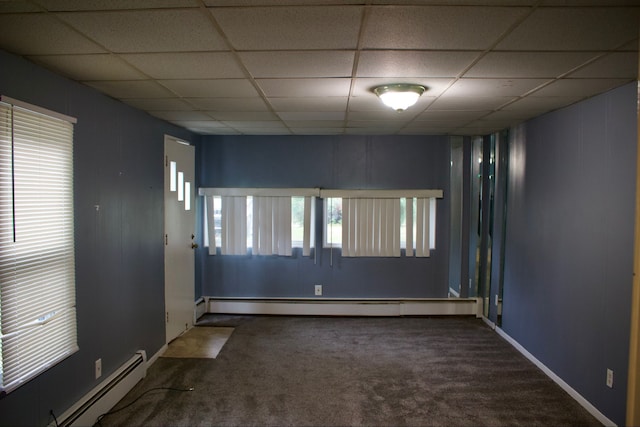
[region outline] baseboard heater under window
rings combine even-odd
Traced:
[[[476,298],[386,299],[343,299],[329,298],[321,299],[299,298],[242,298],[204,297],[208,308],[207,313],[278,315],[353,316],[411,316],[434,315],[474,315],[478,317],[482,317],[482,298]]]
[[[98,417],[112,409],[140,380],[146,376],[147,360],[145,350],[140,350],[112,374],[63,414],[58,420],[58,426],[93,426],[97,421]],[[54,427],[56,424],[50,424],[49,427]]]

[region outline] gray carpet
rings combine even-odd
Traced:
[[[225,326],[235,326],[235,331],[216,359],[181,359],[159,358],[149,370],[148,374],[114,409],[132,405],[101,420],[101,426],[381,426],[586,426],[601,424],[538,369],[478,319],[466,317],[384,318],[246,317],[224,319]],[[155,390],[143,395],[145,391],[156,387],[195,388],[190,392],[171,390]],[[215,320],[202,323],[216,326]]]

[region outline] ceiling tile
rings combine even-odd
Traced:
[[[571,8],[557,7],[542,7],[537,9],[521,24],[496,46],[497,50],[582,50],[589,51],[613,49],[621,44],[638,37],[638,20],[640,8],[592,7],[575,7]]]
[[[488,48],[515,22],[527,12],[527,8],[511,7],[489,7],[485,6],[471,7],[431,6],[373,6],[364,32],[362,46],[366,48],[393,49],[430,49],[483,50]]]
[[[593,57],[594,53],[576,52],[491,52],[484,57],[466,73],[464,77],[507,78],[555,78],[567,72],[584,63]]]
[[[116,56],[109,54],[90,54],[86,55],[59,55],[33,56],[29,58],[33,61],[69,78],[80,81],[111,80],[129,80],[148,79],[146,76],[120,59]]]
[[[251,135],[290,135],[291,131],[286,127],[278,128],[253,127],[252,127],[239,127],[235,129],[242,134]]]
[[[197,111],[150,111],[150,114],[165,120],[170,121],[204,121],[213,119],[205,113]]]
[[[334,127],[321,128],[317,128],[301,127],[303,128],[290,127],[291,132],[296,135],[338,135],[344,133],[344,128],[340,127],[332,128]]]
[[[226,121],[223,121],[224,124],[230,127],[237,129],[257,128],[264,129],[287,129],[282,122],[278,120],[267,120],[259,121],[255,120],[239,121],[235,121],[230,120]]]
[[[353,96],[360,97],[368,97],[375,96],[373,93],[373,88],[382,85],[397,83],[403,83],[416,84],[425,86],[427,90],[422,97],[429,96],[438,96],[455,81],[453,78],[429,78],[425,77],[417,78],[409,78],[405,77],[401,78],[396,78],[379,77],[375,78],[359,78],[355,80],[353,91]]]
[[[350,111],[348,117],[349,121],[363,121],[370,120],[391,121],[395,122],[399,121],[403,122],[407,122],[415,118],[422,110],[414,106],[402,112],[398,112],[388,107],[386,109],[379,111]]]
[[[517,111],[530,112],[534,114],[538,114],[547,111],[551,111],[575,103],[582,98],[578,96],[554,96],[546,97],[528,96],[518,100],[504,107],[503,110],[512,111]]]
[[[292,129],[312,128],[316,129],[327,128],[335,129],[342,128],[344,124],[344,120],[285,120],[285,124]]]
[[[319,78],[315,79],[258,79],[257,82],[261,88],[268,97],[319,97],[324,96],[331,97],[348,95],[350,86],[350,79],[344,78]]]
[[[252,76],[258,78],[278,77],[283,78],[318,77],[351,77],[355,53],[351,51],[308,51],[288,52],[272,51],[268,52],[249,52],[239,53],[241,60]]]
[[[376,127],[372,127],[368,125],[376,125],[371,122],[363,122],[365,123],[360,123],[356,126],[346,127],[344,133],[351,135],[393,135],[398,133],[400,129],[396,128]]]
[[[578,97],[586,98],[594,95],[622,85],[629,82],[629,79],[559,79],[532,94],[536,96],[555,96]]]
[[[347,120],[347,128],[368,128],[373,130],[378,129],[384,129],[388,131],[391,130],[396,131],[403,127],[406,123],[399,121],[393,121],[371,120]]]
[[[287,97],[272,97],[268,99],[274,109],[279,112],[313,112],[336,111],[345,111],[346,109],[348,97],[345,96],[341,97],[297,97],[293,98]]]
[[[156,10],[136,11],[59,13],[55,14],[74,27],[111,51],[120,53],[129,52],[150,52],[226,50],[227,45],[214,29],[213,25],[205,15],[197,9],[167,10]]]
[[[281,50],[304,49],[356,49],[362,11],[362,7],[344,6],[332,6],[300,7],[292,6],[267,8],[259,7],[237,8],[218,8],[210,10],[235,49],[242,50]]]
[[[34,12],[38,12],[43,9],[36,5],[29,2],[17,0],[16,1],[6,0],[0,0],[0,13],[15,13]]]
[[[267,112],[270,110],[262,99],[263,98],[255,97],[229,98],[230,97],[218,97],[210,98],[205,97],[201,98],[186,98],[185,100],[196,107],[203,110],[219,112],[223,112],[227,111],[234,112]]]
[[[229,52],[186,52],[182,53],[160,53],[138,54],[122,54],[122,58],[149,76],[156,79],[201,79],[224,78],[245,78],[244,72],[236,60],[233,54]]]
[[[223,129],[228,127],[223,123],[219,122],[212,119],[213,120],[189,121],[175,120],[173,122],[182,126],[190,128],[192,127],[202,129]]]
[[[398,5],[417,5],[448,6],[476,6],[480,5],[485,6],[534,6],[539,0],[372,0],[372,4],[391,5],[397,4]],[[557,0],[561,2],[565,0]],[[596,1],[603,1],[601,0],[593,0]]]
[[[279,120],[278,116],[271,112],[240,112],[224,111],[222,112],[212,111],[208,113],[214,118],[221,121],[249,121],[253,120],[260,121]]]
[[[478,56],[478,52],[462,51],[433,52],[413,51],[363,51],[360,55],[357,73],[357,77],[455,77],[462,73],[474,60]]]
[[[178,98],[146,98],[136,99],[125,99],[124,102],[136,108],[148,111],[189,111],[194,109],[194,107],[186,102]]]
[[[442,96],[433,102],[429,108],[435,110],[460,110],[475,111],[494,110],[514,99],[514,97],[493,96],[483,97],[447,96]]]
[[[454,134],[455,127],[453,128],[448,128],[432,127],[429,126],[421,128],[411,128],[407,127],[402,129],[398,131],[397,135],[443,135]]]
[[[301,121],[307,121],[320,120],[327,121],[344,120],[346,112],[278,112],[279,117],[284,121],[294,121],[292,120]]]
[[[159,80],[159,82],[182,97],[189,98],[194,98],[201,97],[205,98],[218,97],[233,97],[237,98],[250,97],[255,97],[259,94],[248,80],[240,79],[223,79],[219,80],[205,79],[203,80]]]
[[[492,120],[496,121],[500,120],[517,121],[522,121],[531,117],[533,113],[529,112],[526,110],[512,110],[502,109],[504,110],[496,111],[492,112],[482,117],[482,120]]]
[[[457,81],[445,92],[446,96],[478,96],[482,97],[493,96],[520,96],[550,80],[547,79],[480,79],[464,78]]]
[[[226,7],[245,6],[297,6],[303,3],[307,5],[315,3],[318,5],[333,5],[356,4],[362,4],[363,0],[318,0],[314,1],[288,0],[202,0],[208,6],[222,6]]]
[[[454,128],[466,123],[465,121],[453,120],[436,120],[432,121],[430,120],[428,121],[413,121],[407,124],[405,128],[408,129],[443,128],[450,129]],[[472,120],[467,121],[471,122]]]
[[[352,97],[349,102],[349,112],[376,112],[380,111],[385,112],[390,112],[396,114],[402,114],[405,112],[398,113],[382,103],[380,99],[372,93],[370,95],[362,97]],[[418,100],[415,105],[405,111],[412,112],[416,110],[421,111],[428,107],[428,106],[437,98],[423,95]]]
[[[97,44],[86,38],[48,14],[31,13],[29,14],[0,14],[0,48],[21,55],[85,54],[94,53],[105,53],[106,51]]]
[[[453,121],[466,122],[475,120],[486,115],[490,112],[489,110],[471,111],[444,111],[427,109],[419,115],[418,115],[413,123],[420,121],[433,121],[437,122],[448,121]]]
[[[570,6],[604,6],[602,5],[611,6],[637,6],[637,0],[542,0],[541,5],[544,6],[559,6],[563,7]]]
[[[608,54],[605,56],[569,75],[569,77],[586,78],[633,78],[638,76],[638,51],[633,52],[617,52]]]
[[[103,81],[87,82],[86,84],[115,98],[121,99],[126,98],[165,98],[173,96],[173,94],[163,87],[154,81],[148,81],[139,80],[137,81]]]
[[[138,0],[134,1],[128,0],[93,0],[89,1],[83,0],[38,0],[38,4],[50,11],[73,11],[88,10],[139,9],[167,8],[186,7],[197,7],[198,3],[193,0]]]

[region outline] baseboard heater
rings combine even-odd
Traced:
[[[205,297],[208,307],[208,313],[245,314],[337,316],[410,316],[433,315],[474,315],[478,317],[482,317],[482,300],[477,298],[406,299],[319,299],[297,298],[272,298],[268,299]]]
[[[68,410],[58,418],[58,426],[92,426],[96,424],[98,417],[112,409],[140,380],[146,376],[147,361],[145,350],[139,350],[136,354]],[[55,424],[50,424],[49,427],[55,426]]]

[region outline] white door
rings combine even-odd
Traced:
[[[194,250],[196,246],[194,242],[195,224],[195,190],[194,185],[195,153],[194,146],[165,135],[164,211],[165,247],[165,295],[166,339],[167,343],[174,339],[193,325],[194,317]]]

